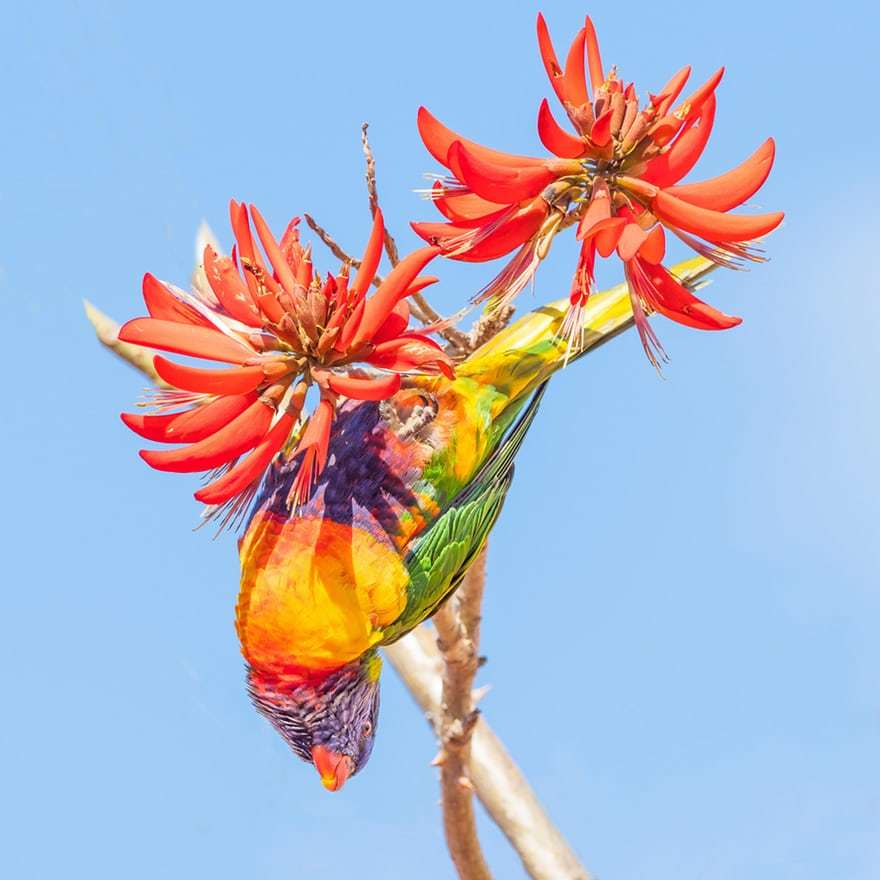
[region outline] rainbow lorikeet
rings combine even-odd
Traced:
[[[253,702],[303,760],[314,763],[326,788],[336,791],[368,761],[376,732],[381,664],[378,648],[399,639],[432,613],[453,592],[496,521],[512,479],[514,459],[537,410],[544,385],[558,368],[634,324],[629,293],[623,285],[591,297],[583,316],[583,332],[573,350],[558,336],[568,307],[568,299],[535,310],[498,334],[456,367],[454,379],[444,375],[407,377],[398,393],[383,401],[348,401],[340,407],[330,439],[326,464],[308,501],[298,506],[289,499],[301,461],[281,455],[270,468],[240,543],[241,583],[236,619]],[[674,268],[676,276],[693,288],[713,266],[698,257]]]

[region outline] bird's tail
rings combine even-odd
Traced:
[[[502,331],[478,349],[457,367],[457,375],[495,386],[510,401],[530,392],[563,366],[591,351],[633,325],[633,317],[629,292],[626,283],[591,296],[582,313],[582,331],[571,344],[563,336],[563,327],[568,309],[568,299],[561,299],[530,312]],[[675,265],[671,271],[689,288],[696,289],[716,265],[701,256]]]

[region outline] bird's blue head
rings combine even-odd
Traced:
[[[374,650],[321,678],[291,680],[261,675],[254,667],[248,670],[248,685],[252,700],[259,712],[265,716],[300,758],[315,765],[325,789],[336,791],[366,764],[371,754],[378,721],[379,703],[379,682],[382,660]]]

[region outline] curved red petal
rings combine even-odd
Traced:
[[[686,65],[675,74],[670,79],[660,91],[656,97],[656,116],[659,117],[665,116],[672,104],[681,92],[689,77],[691,72],[691,65]]]
[[[597,250],[603,258],[609,257],[615,250],[622,235],[627,222],[623,217],[611,217],[595,225],[587,237],[594,236]]]
[[[210,285],[220,304],[226,313],[237,320],[251,327],[260,327],[262,323],[259,311],[255,306],[246,286],[230,257],[219,257],[210,245],[206,245],[203,256],[203,264],[205,273]]]
[[[678,182],[693,168],[702,154],[709,139],[714,123],[716,100],[713,94],[704,103],[700,115],[684,127],[667,151],[650,161],[645,171],[640,175],[642,179],[660,186],[669,186]]]
[[[665,255],[666,246],[664,229],[661,225],[657,224],[650,231],[638,251],[638,256],[647,263],[654,264],[660,263]]]
[[[725,72],[725,68],[722,65],[712,76],[687,98],[683,102],[679,109],[683,110],[687,108],[685,119],[687,121],[699,115],[706,100],[713,95]]]
[[[357,296],[363,296],[369,288],[378,268],[381,258],[385,232],[383,215],[381,209],[377,208],[374,217],[370,236],[366,245],[356,277],[350,286],[350,290]]]
[[[537,35],[540,55],[552,87],[560,102],[564,105],[567,99],[565,89],[565,78],[556,56],[545,20],[542,14],[538,12],[537,21]]]
[[[611,123],[614,109],[610,108],[602,113],[594,122],[590,132],[590,140],[598,147],[604,147],[611,141]]]
[[[547,99],[544,99],[540,106],[538,116],[538,133],[542,143],[548,150],[561,158],[573,159],[583,156],[586,150],[586,145],[582,138],[572,135],[559,126],[552,114]]]
[[[417,122],[419,132],[426,147],[435,159],[444,166],[449,167],[447,160],[449,148],[456,141],[465,144],[472,153],[479,156],[484,160],[499,165],[507,165],[518,168],[527,165],[543,165],[543,160],[531,157],[518,156],[491,149],[464,138],[442,124],[425,107],[419,107]]]
[[[652,209],[658,218],[662,221],[713,242],[740,242],[753,240],[769,233],[781,223],[784,217],[783,212],[774,212],[757,215],[735,215],[702,208],[679,199],[665,191],[660,190],[653,202]]]
[[[403,299],[395,307],[374,335],[372,342],[377,345],[381,343],[397,337],[407,329],[410,315],[408,303]],[[407,294],[411,293],[412,289],[411,287]]]
[[[249,348],[214,328],[180,324],[176,322],[149,318],[137,318],[129,321],[120,328],[118,335],[120,341],[151,348],[174,352],[179,354],[224,362],[242,364],[255,353]]]
[[[210,436],[235,418],[257,399],[255,393],[236,396],[225,396],[181,412],[165,414],[149,415],[121,413],[122,421],[133,431],[140,436],[156,442],[173,443],[189,443],[198,441]]]
[[[373,378],[359,377],[331,374],[328,380],[329,388],[336,393],[353,399],[375,401],[384,400],[396,393],[399,389],[401,384],[401,378],[399,374],[394,374]]]
[[[586,83],[585,61],[584,57],[585,49],[586,29],[584,28],[578,32],[571,45],[566,61],[564,77],[565,81],[565,92],[568,103],[578,107],[589,101]]]
[[[718,330],[729,329],[742,323],[742,318],[728,315],[701,301],[674,278],[671,273],[662,266],[641,263],[640,267],[647,277],[651,285],[650,305],[666,317],[683,325],[702,330]]]
[[[598,88],[605,82],[605,76],[603,70],[596,32],[593,23],[588,15],[585,21],[585,35],[587,55],[590,78],[592,90],[594,97]]]
[[[264,250],[281,285],[288,293],[292,293],[295,285],[295,276],[280,247],[267,224],[255,205],[250,204],[250,213],[259,238]]]
[[[648,237],[648,233],[635,223],[629,222],[624,225],[617,243],[617,251],[620,259],[626,262],[634,257]]]
[[[717,211],[726,211],[738,206],[748,199],[759,190],[766,180],[772,168],[775,155],[775,144],[772,138],[768,138],[752,155],[737,167],[726,173],[705,181],[673,187],[666,190],[669,194],[697,206]]]
[[[228,462],[254,447],[266,435],[275,409],[258,399],[236,418],[208,438],[178,449],[167,451],[141,450],[140,455],[147,464],[158,470],[173,472],[196,472],[212,469]]]
[[[427,264],[442,251],[438,246],[428,246],[413,252],[398,263],[387,275],[374,295],[366,301],[362,318],[352,341],[353,346],[370,340],[391,312],[398,301],[406,295],[408,289],[416,277]]]
[[[262,477],[272,460],[284,446],[295,424],[295,416],[285,413],[257,446],[244,458],[218,479],[198,490],[194,495],[197,500],[210,505],[222,504],[246,490]]]
[[[202,369],[179,364],[157,355],[154,359],[154,366],[160,377],[166,382],[176,388],[197,393],[232,395],[244,394],[256,390],[266,377],[262,366],[246,366],[223,369]]]
[[[420,334],[413,333],[380,344],[370,356],[368,362],[384,369],[405,372],[413,370],[434,373],[442,373],[450,378],[455,374],[451,359],[433,340]]]
[[[504,207],[484,199],[469,191],[459,192],[452,190],[446,190],[441,182],[437,181],[433,186],[432,199],[439,212],[453,222],[483,217],[496,212]]]
[[[518,167],[507,165],[500,165],[487,161],[469,149],[464,143],[457,141],[450,146],[449,158],[460,170],[463,182],[474,192],[485,199],[501,204],[515,203],[538,196],[545,187],[559,176],[559,172],[550,167],[548,163]]]
[[[149,315],[153,318],[181,323],[210,327],[211,323],[192,306],[180,300],[163,284],[150,273],[146,273],[143,278],[142,287],[143,296]]]

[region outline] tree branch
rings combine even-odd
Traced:
[[[528,875],[535,880],[594,880],[544,810],[536,794],[484,717],[479,715],[472,731],[469,777],[479,798],[489,814],[517,852]],[[421,625],[407,636],[384,650],[387,657],[439,736],[442,716],[442,689],[443,659],[427,626]]]
[[[478,654],[480,609],[485,579],[485,547],[469,568],[457,592],[435,613],[434,622],[438,636],[437,644],[444,661],[441,713],[438,733],[441,750],[436,761],[440,767],[444,828],[448,848],[461,880],[492,880],[480,846],[476,829],[473,800],[474,787],[469,777],[471,737],[478,715],[473,703],[472,688],[479,663]]]

